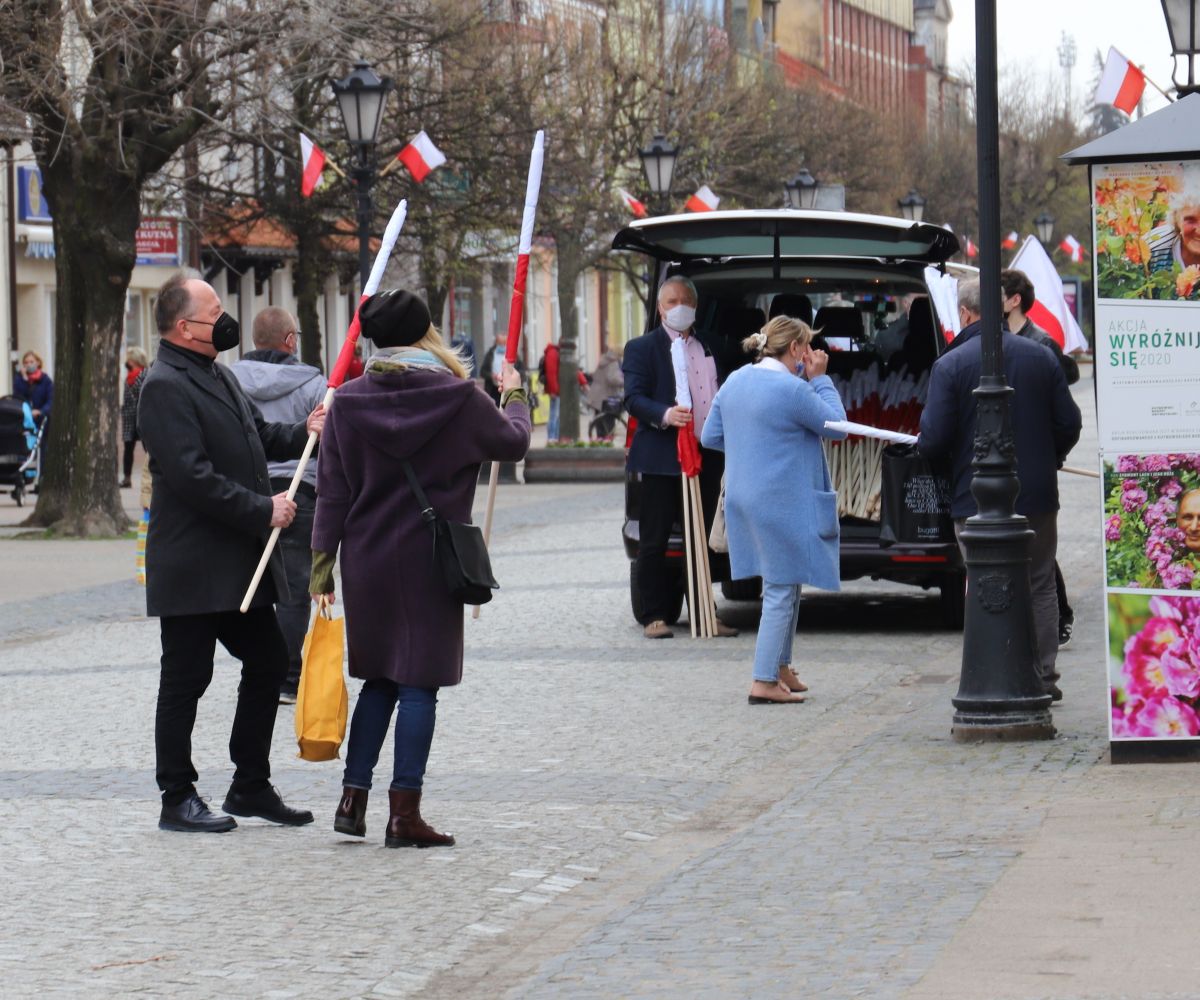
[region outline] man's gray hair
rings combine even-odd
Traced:
[[[978,278],[970,278],[958,281],[958,305],[965,308],[973,315],[977,316],[981,315],[981,303],[980,282]]]
[[[666,279],[660,287],[658,293],[657,299],[661,302],[664,292],[669,285],[675,284],[680,285],[688,291],[692,305],[694,306],[698,305],[698,294],[695,286],[692,281],[682,275],[675,275]]]
[[[296,320],[291,314],[282,308],[272,306],[264,309],[257,314],[253,322],[252,333],[253,343],[256,349],[281,349],[288,334],[298,333]]]
[[[190,279],[186,273],[180,272],[171,276],[160,288],[155,305],[155,323],[160,336],[169,333],[180,319],[185,318],[191,307],[191,297],[185,283]]]

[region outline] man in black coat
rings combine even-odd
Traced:
[[[663,282],[658,294],[659,326],[626,344],[623,360],[625,408],[639,421],[627,457],[627,471],[640,474],[639,541],[635,572],[642,608],[640,622],[648,639],[672,638],[674,634],[667,621],[678,589],[677,577],[669,567],[666,554],[672,527],[683,517],[677,439],[679,428],[695,423],[695,414],[706,415],[718,389],[718,371],[711,351],[694,329],[698,299],[695,287],[686,277],[676,275]],[[707,539],[717,503],[724,466],[723,452],[701,448],[702,465],[699,477]],[[693,405],[691,410],[675,405],[676,386],[670,346],[677,337],[684,340]],[[736,636],[738,631],[717,620],[718,636]]]
[[[243,663],[229,751],[236,769],[223,809],[227,812],[294,826],[312,822],[312,813],[288,808],[270,782],[269,754],[280,687],[288,667],[288,653],[272,604],[289,592],[278,548],[246,615],[238,609],[272,528],[289,526],[297,508],[283,493],[271,496],[266,459],[299,458],[310,431],[321,432],[325,413],[319,405],[305,421],[294,424],[266,423],[227,369],[214,361],[219,353],[240,343],[236,321],[224,313],[218,295],[205,281],[175,275],[161,287],[156,307],[156,322],[161,338],[158,356],[142,387],[138,411],[139,432],[149,454],[153,488],[146,555],[148,615],[160,618],[162,653],[155,730],[157,783],[162,793],[161,829],[220,833],[237,827],[232,817],[213,814],[196,792],[197,773],[191,761],[191,734],[199,701],[211,679],[216,641]]]
[[[1014,392],[1010,409],[1020,491],[1015,512],[1026,517],[1036,536],[1030,548],[1030,577],[1035,627],[1042,677],[1047,690],[1057,702],[1063,696],[1057,685],[1058,607],[1055,580],[1058,498],[1057,471],[1080,436],[1082,416],[1069,391],[1063,372],[1050,350],[1004,330],[1001,338],[1005,375]],[[945,459],[952,463],[954,483],[951,510],[957,529],[978,511],[970,489],[977,412],[974,391],[979,383],[982,365],[979,282],[976,278],[959,283],[960,318],[965,324],[952,347],[933,364],[926,403],[920,419],[919,452],[934,460]]]

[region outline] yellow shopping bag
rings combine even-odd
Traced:
[[[336,759],[345,734],[348,712],[348,696],[343,669],[344,631],[342,618],[333,619],[328,605],[322,597],[303,646],[302,667],[295,710],[295,729],[301,758],[310,761],[322,761]]]

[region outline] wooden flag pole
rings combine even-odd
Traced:
[[[691,525],[688,478],[685,474],[681,474],[682,506],[682,515],[685,555],[690,634],[692,638],[697,638],[699,612],[696,601],[696,589],[693,570],[695,545]]]

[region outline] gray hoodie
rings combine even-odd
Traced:
[[[305,420],[310,412],[323,400],[327,387],[326,379],[318,369],[302,363],[292,355],[282,351],[253,351],[231,366],[231,370],[246,393],[260,410],[267,422],[294,423]],[[268,462],[269,477],[290,479],[294,474],[299,461]],[[317,480],[317,462],[315,458],[306,467],[303,480],[315,489]]]

